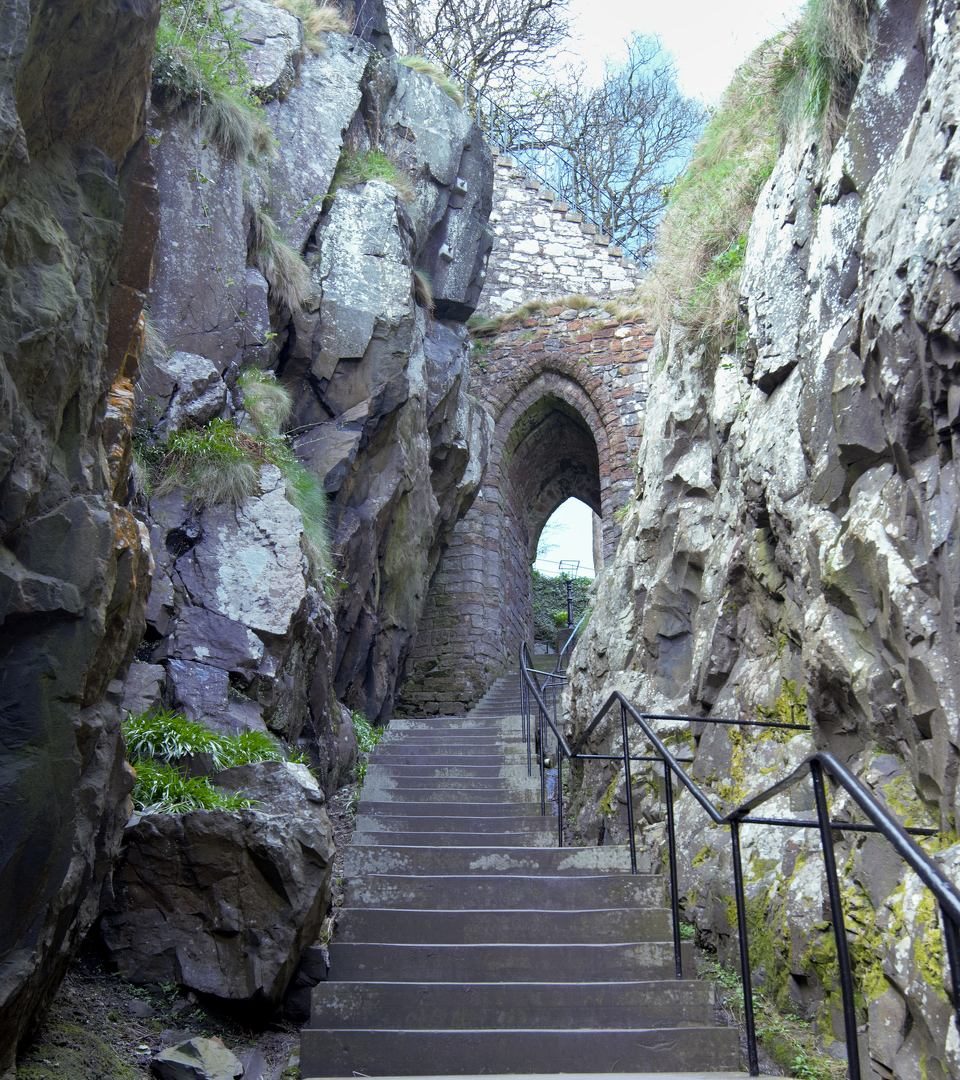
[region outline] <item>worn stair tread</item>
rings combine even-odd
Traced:
[[[622,908],[555,910],[545,909],[440,909],[353,907],[342,908],[337,925],[337,940],[343,942],[388,941],[392,943],[418,944],[427,939],[433,944],[483,944],[494,941],[501,946],[514,942],[519,945],[552,944],[561,941],[568,945],[609,943],[666,942],[671,936],[669,912],[666,908]]]
[[[447,873],[537,872],[549,868],[551,875],[571,875],[593,874],[605,870],[620,873],[629,868],[629,852],[623,847],[563,848],[533,845],[506,848],[498,845],[474,845],[467,847],[428,847],[397,844],[360,846],[352,844],[345,854],[345,871],[349,877],[365,872],[375,873],[406,872],[432,873],[441,868]]]
[[[674,1069],[678,1067],[707,1068],[714,1066],[735,1068],[739,1063],[739,1042],[737,1032],[727,1028],[706,1026],[698,1027],[551,1030],[547,1038],[541,1029],[469,1029],[443,1030],[388,1028],[305,1030],[300,1063],[304,1075],[340,1074],[349,1070],[373,1076],[386,1072],[419,1076],[426,1060],[434,1070],[455,1074],[457,1069],[505,1072],[517,1067],[518,1058],[556,1069],[569,1068],[577,1072],[587,1068],[616,1071],[624,1066]]]
[[[786,1077],[761,1074],[755,1078],[743,1071],[708,1071],[699,1070],[679,1072],[611,1072],[551,1073],[465,1074],[430,1075],[430,1080],[506,1080],[522,1074],[526,1080],[790,1080]],[[357,1080],[354,1073],[347,1077],[329,1077],[324,1080]],[[399,1076],[381,1076],[377,1080],[400,1080]],[[303,1080],[319,1080],[319,1078],[303,1076]],[[412,1074],[402,1080],[416,1080]]]

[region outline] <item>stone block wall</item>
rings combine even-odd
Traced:
[[[551,191],[517,165],[514,159],[502,155],[496,158],[493,205],[490,221],[495,235],[483,296],[478,311],[489,315],[510,311],[531,299],[549,299],[577,293],[607,300],[635,292],[643,274],[624,251]]]
[[[520,641],[531,638],[530,568],[542,527],[556,508],[571,495],[590,505],[602,520],[604,555],[612,557],[620,532],[616,511],[627,503],[635,481],[635,463],[646,400],[651,333],[643,323],[621,323],[597,307],[583,311],[555,307],[474,342],[469,391],[479,399],[494,425],[490,459],[478,496],[465,517],[456,525],[434,576],[407,668],[398,713],[456,715],[471,707],[502,672],[516,666]]]

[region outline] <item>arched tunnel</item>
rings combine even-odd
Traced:
[[[604,556],[613,554],[620,530],[614,512],[627,501],[633,483],[632,454],[638,430],[642,371],[638,365],[631,385],[616,355],[587,363],[576,339],[561,347],[537,351],[521,343],[490,359],[471,380],[471,388],[490,414],[494,425],[489,458],[477,498],[463,519],[455,527],[432,580],[413,649],[408,657],[397,712],[417,715],[462,713],[473,705],[500,674],[517,666],[520,643],[532,639],[531,567],[542,528],[556,509],[571,496],[588,505],[601,520]],[[633,409],[623,407],[631,392]]]

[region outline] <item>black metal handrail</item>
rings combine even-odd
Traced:
[[[528,665],[529,653],[524,644],[520,651],[523,730],[528,742],[528,767],[530,761],[531,701],[536,704],[540,738],[541,812],[545,814],[543,751],[544,724],[550,728],[557,743],[559,845],[563,846],[562,760],[618,760],[624,766],[631,873],[637,873],[637,866],[630,761],[657,762],[663,767],[667,824],[668,856],[676,977],[682,977],[676,838],[673,801],[673,777],[677,778],[715,825],[729,827],[730,833],[749,1075],[759,1075],[744,883],[740,847],[740,826],[744,824],[818,829],[825,868],[841,984],[849,1077],[856,1080],[861,1076],[852,967],[849,954],[833,839],[833,832],[871,832],[881,834],[935,896],[941,912],[956,1023],[960,1026],[960,892],[932,859],[911,839],[911,835],[937,835],[936,829],[907,828],[832,754],[823,750],[811,755],[788,775],[728,812],[721,811],[682,766],[688,762],[675,756],[650,725],[650,721],[669,720],[810,731],[806,725],[639,712],[620,692],[613,692],[572,747],[551,715]],[[752,811],[810,775],[817,812],[816,820],[758,816]],[[618,755],[594,755],[583,753],[581,748],[615,705],[620,709],[622,753]],[[844,789],[870,821],[866,822],[835,821],[830,819],[824,775]],[[630,720],[641,729],[655,751],[654,755],[632,756],[629,739]]]

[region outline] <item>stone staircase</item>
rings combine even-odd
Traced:
[[[516,675],[499,681],[469,717],[395,720],[369,763],[353,841],[346,854],[345,903],[330,952],[329,980],[315,988],[311,1021],[302,1033],[302,1077],[567,1073],[614,1073],[731,1076],[740,1063],[737,1032],[714,1024],[713,988],[693,979],[675,980],[668,909],[659,875],[629,875],[626,848],[557,849],[553,818],[539,817],[538,776],[528,777],[516,710]]]

